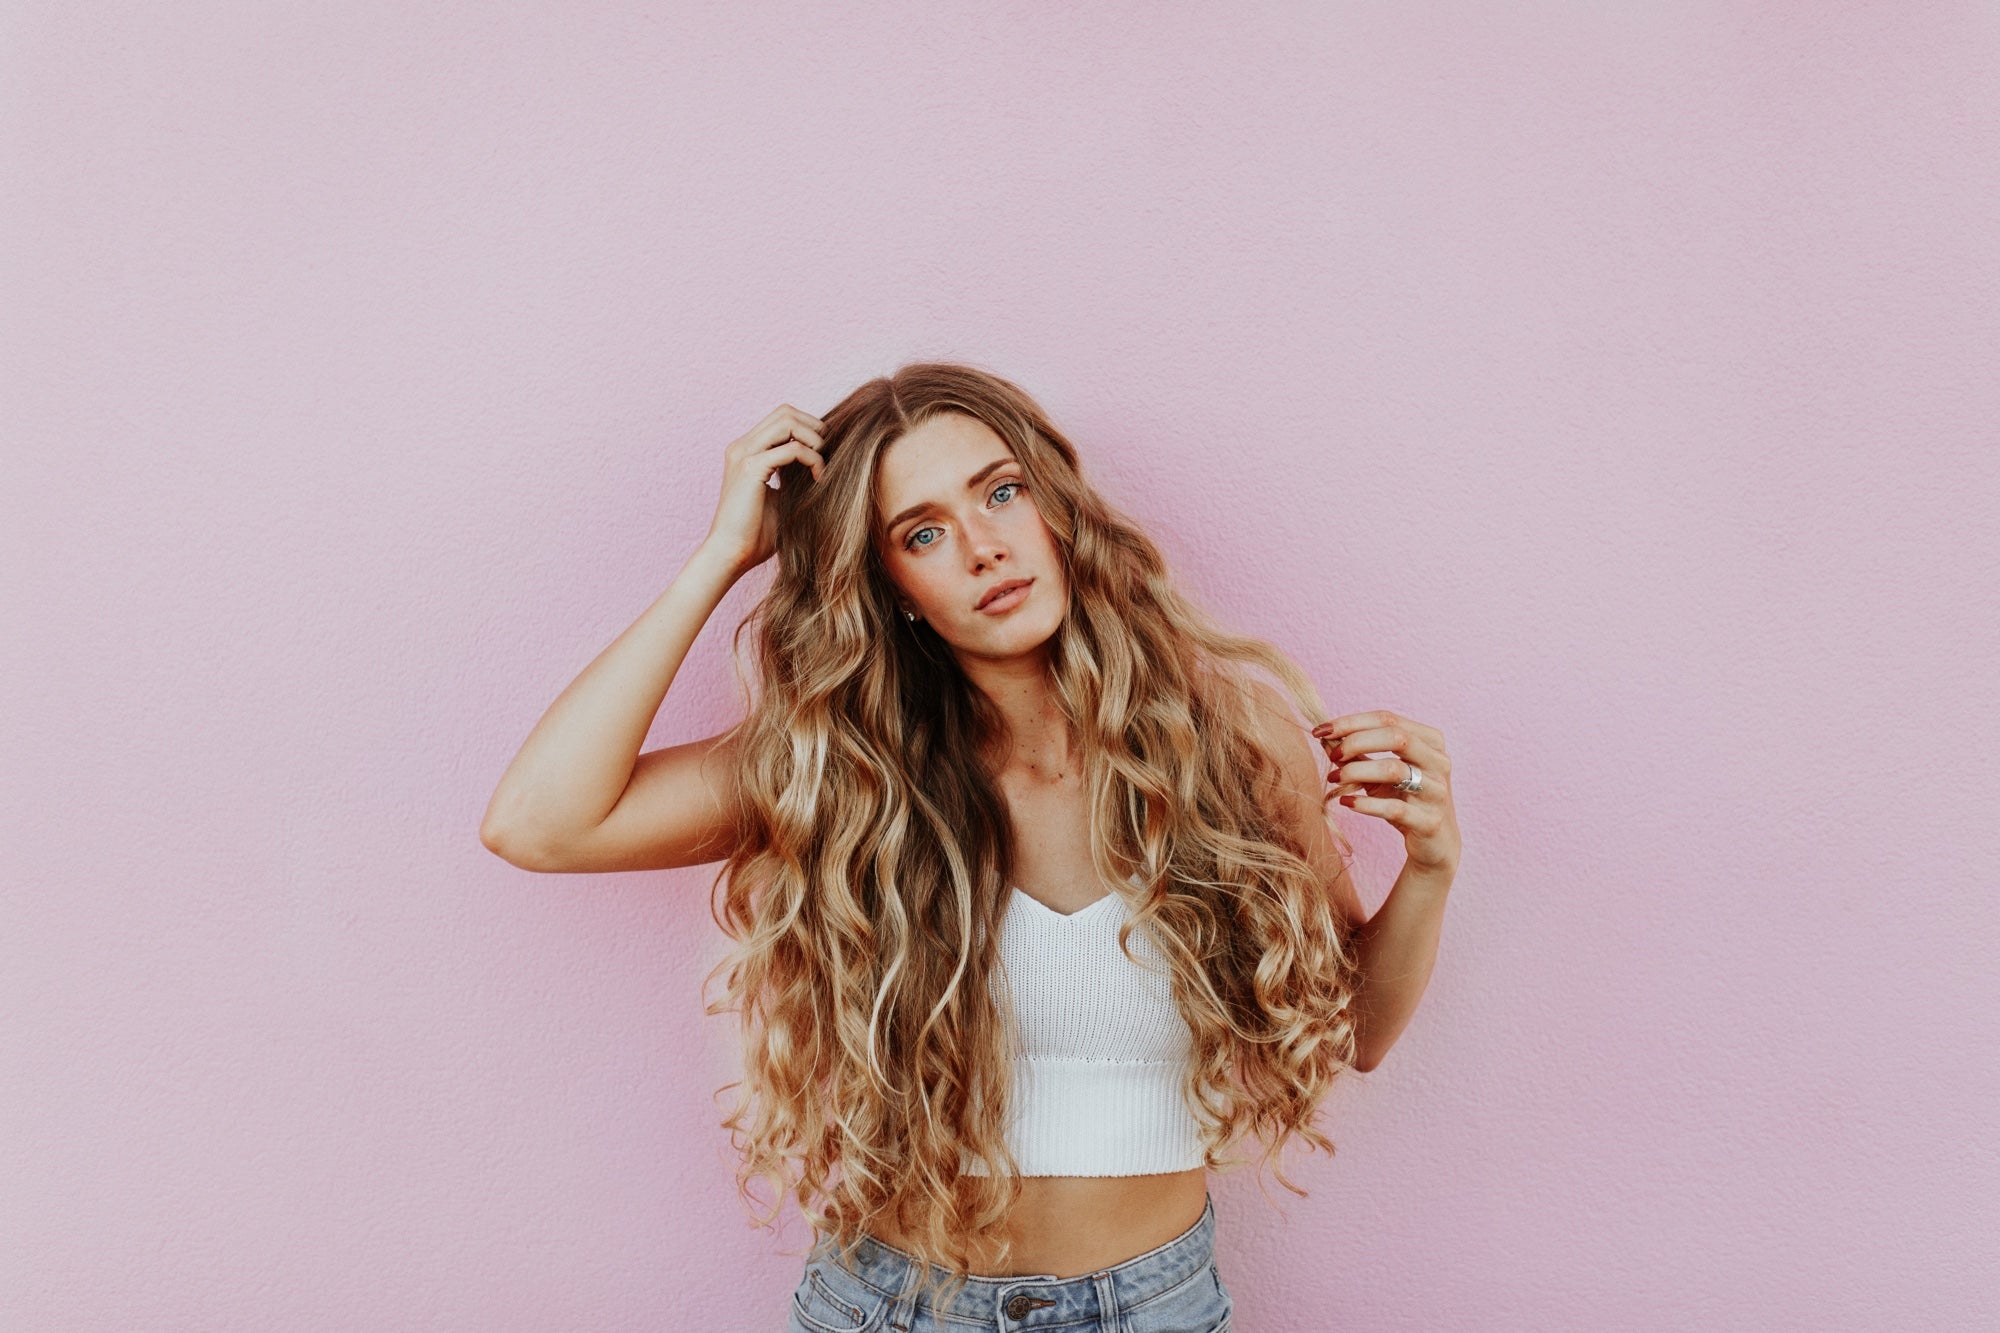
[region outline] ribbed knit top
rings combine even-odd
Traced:
[[[1164,960],[1146,927],[1134,929],[1129,944],[1142,969],[1119,948],[1117,930],[1130,913],[1123,893],[1110,893],[1070,915],[1057,912],[1017,888],[1010,888],[999,941],[999,966],[988,982],[996,1003],[1011,1004],[1018,1031],[1006,1140],[1022,1175],[1118,1176],[1181,1171],[1205,1164],[1198,1125],[1180,1090],[1193,1040],[1174,1002]],[[970,1174],[988,1174],[983,1163],[967,1156],[963,1168]]]

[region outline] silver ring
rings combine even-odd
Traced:
[[[1396,790],[1410,794],[1418,794],[1422,789],[1424,780],[1422,771],[1416,765],[1405,763],[1409,770],[1408,777],[1396,784]]]

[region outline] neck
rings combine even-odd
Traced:
[[[987,767],[999,777],[1050,785],[1077,778],[1081,764],[1070,728],[1048,688],[1045,673],[1013,670],[1010,663],[987,673],[986,679],[975,682],[1001,712],[1004,732],[986,756]]]

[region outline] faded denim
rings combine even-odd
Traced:
[[[864,1238],[853,1269],[843,1267],[824,1239],[813,1247],[792,1300],[787,1333],[1191,1333],[1229,1333],[1234,1304],[1215,1264],[1213,1244],[1215,1225],[1212,1198],[1206,1201],[1201,1218],[1184,1233],[1146,1253],[1094,1273],[1063,1279],[1050,1276],[971,1277],[948,1308],[935,1308],[928,1292],[919,1303],[914,1293],[922,1268],[912,1256],[872,1238]]]

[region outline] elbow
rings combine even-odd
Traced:
[[[487,850],[509,864],[522,869],[532,870],[536,868],[534,858],[518,842],[497,826],[482,825],[480,832],[480,841]]]

